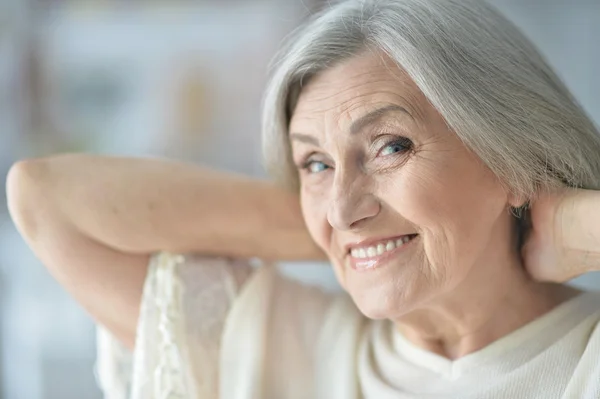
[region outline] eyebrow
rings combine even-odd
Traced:
[[[375,122],[385,115],[391,113],[395,113],[399,112],[407,114],[408,116],[412,116],[405,108],[395,104],[388,105],[370,112],[353,122],[350,127],[350,134],[355,134],[359,132],[369,125]]]
[[[293,140],[310,144],[320,147],[319,140],[315,137],[307,134],[297,133],[291,133],[289,134],[290,140]]]
[[[349,130],[351,135],[353,135],[361,131],[367,126],[372,124],[387,114],[400,112],[412,117],[412,116],[405,108],[395,104],[391,104],[369,112],[352,123]],[[320,146],[319,141],[317,138],[311,135],[299,133],[290,133],[290,139],[315,145],[316,146]]]

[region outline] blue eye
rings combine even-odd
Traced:
[[[329,168],[327,165],[322,162],[318,161],[311,161],[307,162],[304,168],[310,173],[318,173],[323,171]]]
[[[401,140],[397,140],[390,143],[383,147],[381,151],[380,150],[380,155],[384,156],[406,151],[410,148],[412,143],[409,139],[404,138]]]

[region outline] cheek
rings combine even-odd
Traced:
[[[442,164],[431,162],[420,162],[406,167],[389,187],[385,195],[391,207],[415,228],[421,236],[423,254],[428,264],[427,271],[437,276],[456,277],[461,274],[460,269],[472,264],[487,241],[497,215],[503,208],[503,191],[499,190],[494,177],[476,170],[477,165],[466,165],[450,162]]]
[[[328,254],[331,240],[331,228],[327,220],[327,203],[322,194],[320,195],[302,188],[300,196],[300,200],[303,216],[307,227],[312,238],[319,247]]]
[[[435,174],[429,174],[421,168],[418,174],[407,170],[403,171],[403,176],[397,179],[393,185],[389,185],[384,195],[392,211],[396,213],[412,227],[404,229],[417,232],[420,236],[421,256],[428,266],[423,269],[423,273],[438,275],[443,274],[447,264],[456,256],[457,242],[458,236],[456,232],[462,229],[460,225],[462,221],[445,195],[446,187]]]

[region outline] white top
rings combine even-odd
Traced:
[[[254,269],[249,263],[161,253],[153,257],[145,286],[134,355],[130,356],[101,328],[99,335],[98,379],[107,399],[219,398],[226,399],[385,399],[422,398],[483,399],[500,398],[523,399],[599,399],[600,392],[600,293],[584,293],[479,351],[453,361],[416,347],[402,336],[390,321],[374,321],[364,318],[346,295],[327,293],[284,278],[271,265]]]

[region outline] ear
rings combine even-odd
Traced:
[[[529,199],[525,196],[521,194],[511,193],[509,193],[508,198],[508,205],[512,208],[521,208],[528,205]]]

